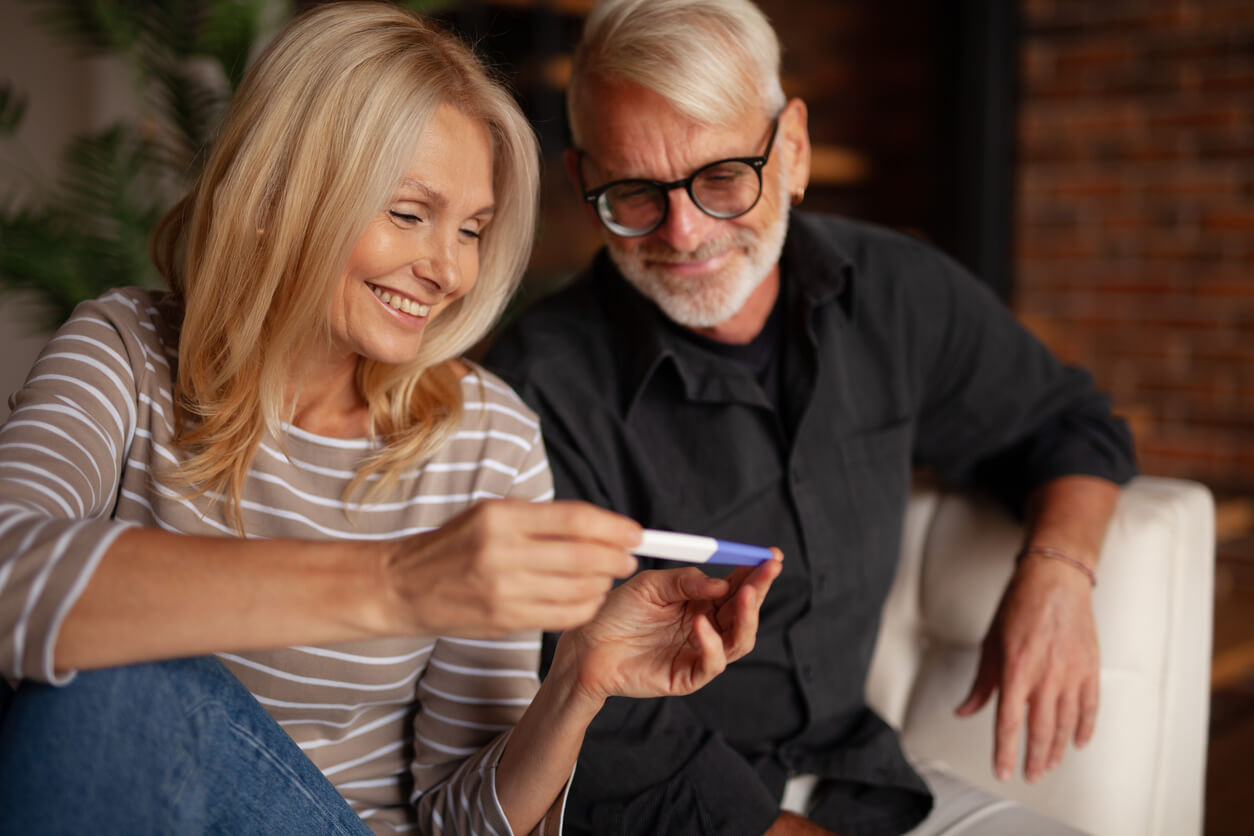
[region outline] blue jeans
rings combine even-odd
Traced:
[[[0,834],[319,834],[366,835],[370,832],[326,778],[226,668],[214,658],[195,658],[84,672],[63,688],[24,681],[14,693],[1,681],[0,716]]]

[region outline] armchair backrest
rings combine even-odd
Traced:
[[[940,759],[970,783],[1054,816],[1087,832],[1109,836],[1184,836],[1201,833],[1209,696],[1215,546],[1213,499],[1204,485],[1177,479],[1138,476],[1123,491],[1103,548],[1094,600],[1102,656],[1101,705],[1095,737],[1084,750],[1069,752],[1062,765],[1033,786],[1019,778],[1000,784],[991,775],[994,699],[975,717],[961,720],[952,713],[971,685],[983,637],[1010,576],[1023,531],[1018,522],[989,499],[932,487],[916,487],[908,512],[898,573],[887,603],[867,688],[868,700],[900,733],[911,757]]]

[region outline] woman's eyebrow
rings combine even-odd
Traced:
[[[445,209],[448,204],[447,198],[442,194],[421,181],[410,178],[405,178],[400,182],[403,187],[410,187],[420,192],[424,200],[437,209]],[[471,217],[487,214],[495,214],[495,204],[489,204],[471,213]]]
[[[404,178],[401,182],[402,187],[410,187],[420,192],[425,200],[438,208],[442,208],[447,205],[447,199],[440,193],[432,189],[423,182],[410,178]]]

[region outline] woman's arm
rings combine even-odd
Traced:
[[[123,531],[109,547],[66,617],[55,645],[58,670],[99,667],[224,650],[246,650],[343,641],[375,636],[450,634],[468,636],[494,636],[527,629],[567,629],[590,619],[601,604],[615,577],[627,576],[636,566],[626,549],[639,539],[639,527],[630,520],[583,503],[566,502],[538,505],[516,500],[481,502],[437,530],[391,543],[322,542],[201,537],[135,527]]]
[[[538,693],[510,736],[496,773],[497,796],[515,834],[529,832],[547,811],[569,780],[588,725],[610,695],[642,698],[688,694],[698,689],[753,647],[760,604],[781,567],[779,557],[756,568],[736,570],[727,580],[708,577],[696,568],[641,573],[612,592],[596,619],[561,636],[552,665]]]

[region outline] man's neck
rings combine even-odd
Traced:
[[[751,294],[739,311],[727,320],[710,327],[695,327],[690,330],[708,339],[731,344],[747,344],[760,334],[775,304],[780,288],[780,272],[778,262],[766,277]]]

